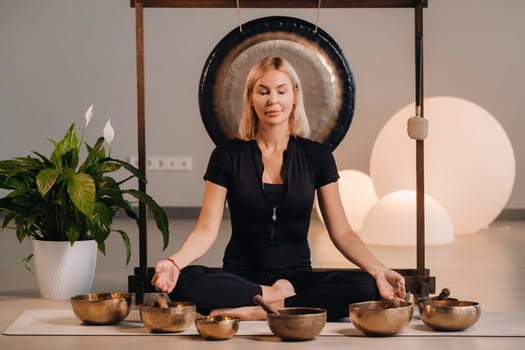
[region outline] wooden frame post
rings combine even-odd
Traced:
[[[144,62],[143,7],[142,0],[135,0],[136,55],[137,85],[137,117],[138,139],[138,150],[139,170],[146,177],[146,150],[145,99]],[[139,205],[139,267],[135,268],[133,276],[128,276],[128,291],[136,293],[136,304],[143,304],[144,293],[152,289],[150,282],[153,272],[151,268],[148,268],[147,255],[147,225],[148,217],[147,209],[144,203],[140,202]],[[139,182],[139,190],[146,193],[146,184],[143,182]]]

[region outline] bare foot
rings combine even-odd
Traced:
[[[284,299],[291,296],[295,295],[295,290],[292,284],[288,280],[280,279],[275,282],[272,286],[262,286],[263,298],[267,303],[271,304],[275,309],[284,308]],[[236,316],[243,320],[266,320],[266,312],[259,306],[243,306],[245,307],[231,308],[224,308],[212,310],[209,315],[227,315]]]
[[[266,313],[261,307],[257,306],[245,306],[247,307],[230,308],[216,309],[211,311],[210,314],[211,316],[220,315],[225,315],[236,316],[240,318],[240,320],[246,321],[255,320],[266,320]]]
[[[284,279],[280,279],[275,282],[272,286],[262,286],[262,295],[264,300],[269,303],[273,303],[287,298],[288,297],[295,295],[295,290],[292,284],[288,280]]]
[[[209,315],[225,315],[236,316],[243,320],[247,321],[254,320],[265,320],[268,314],[259,306],[244,306],[246,307],[216,309],[211,311]],[[271,306],[275,309],[279,309],[284,307],[284,299],[271,303]]]

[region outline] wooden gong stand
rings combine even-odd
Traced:
[[[145,117],[144,53],[143,18],[143,8],[236,8],[236,0],[130,0],[130,6],[135,8],[136,26],[137,99],[138,147],[139,170],[146,176]],[[416,178],[417,256],[416,269],[395,269],[405,276],[407,289],[414,294],[420,296],[427,296],[431,293],[435,293],[435,277],[430,275],[429,269],[425,269],[425,227],[424,204],[424,140],[416,140]],[[413,8],[415,12],[415,116],[424,119],[423,98],[423,8],[428,7],[428,0],[321,0],[320,5],[324,8]],[[150,282],[155,270],[147,265],[147,211],[144,203],[139,203],[139,267],[134,268],[134,275],[128,276],[128,291],[136,294],[136,304],[143,304],[144,292],[155,292]],[[242,0],[242,8],[317,8],[320,0]],[[146,184],[139,182],[139,190],[146,192]]]

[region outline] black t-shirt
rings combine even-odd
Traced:
[[[315,192],[319,187],[335,181],[339,178],[335,161],[329,148],[322,144],[306,139],[291,136],[283,156],[284,194],[279,204],[271,203],[262,181],[263,165],[261,152],[256,142],[234,139],[216,147],[211,156],[204,179],[227,188],[227,199],[230,211],[232,234],[223,258],[223,268],[228,271],[244,274],[262,274],[280,271],[311,271],[310,252],[307,237]]]

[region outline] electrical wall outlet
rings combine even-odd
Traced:
[[[189,171],[192,167],[192,160],[190,156],[169,156],[167,157],[160,157],[157,159],[159,168],[159,170],[175,171],[178,170]]]
[[[192,167],[192,160],[191,156],[146,156],[146,169],[153,171],[190,171]],[[129,163],[138,168],[138,156],[129,156]]]

